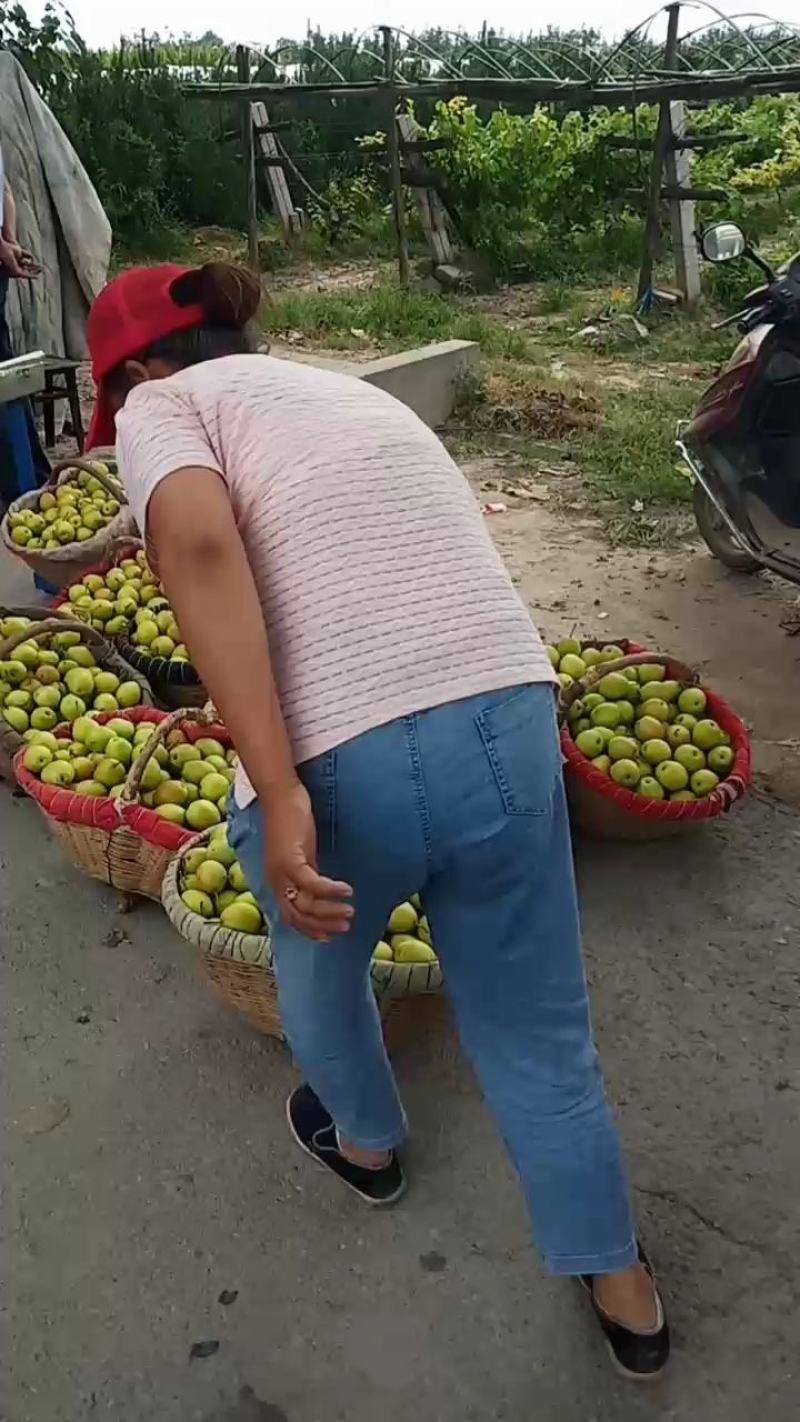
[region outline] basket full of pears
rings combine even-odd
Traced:
[[[23,494],[11,503],[0,527],[0,544],[53,586],[64,588],[90,566],[104,558],[116,538],[134,533],[135,527],[113,460],[74,458],[55,466],[52,478],[42,488]]]
[[[49,732],[41,732],[16,753],[14,768],[20,784],[39,806],[74,865],[122,892],[160,899],[162,882],[169,860],[200,831],[223,824],[237,761],[227,732],[209,713],[183,708],[169,714],[153,708],[135,708],[129,712],[80,717]]]

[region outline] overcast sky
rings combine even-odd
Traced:
[[[435,24],[441,27],[477,31],[485,19],[498,28],[513,33],[542,29],[550,24],[564,28],[594,25],[609,35],[619,35],[657,8],[657,0],[610,0],[598,6],[597,0],[543,0],[533,6],[520,0],[435,0],[369,0],[313,0],[313,7],[308,9],[294,0],[273,0],[269,6],[258,0],[148,0],[138,0],[133,6],[102,5],[96,0],[66,0],[82,36],[93,45],[111,45],[120,37],[120,14],[131,15],[131,28],[176,35],[186,32],[197,35],[211,29],[230,42],[248,42],[264,46],[280,37],[303,37],[308,20],[324,32],[372,30],[377,24],[388,23],[412,30]],[[776,19],[800,21],[799,0],[766,0],[763,10]],[[713,16],[703,5],[687,6],[682,28],[690,29]],[[733,0],[718,0],[718,8],[731,15],[743,13],[744,5]]]

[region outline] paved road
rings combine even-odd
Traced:
[[[2,1216],[9,1344],[2,1417],[11,1422],[347,1422],[532,1422],[697,1422],[783,1422],[798,1415],[798,999],[800,817],[755,800],[727,824],[687,842],[581,849],[580,873],[597,1024],[613,1094],[621,1105],[644,1228],[671,1300],[677,1342],[672,1376],[654,1391],[632,1392],[611,1373],[573,1287],[541,1276],[512,1174],[466,1070],[450,1053],[422,1049],[399,1063],[414,1132],[409,1162],[414,1188],[394,1213],[371,1215],[297,1155],[283,1125],[283,1102],[293,1074],[280,1045],[256,1037],[217,1004],[195,972],[191,953],[154,906],[121,919],[110,892],[75,873],[43,833],[35,807],[0,793],[0,903],[9,1165]],[[27,1134],[41,1105],[68,1102],[69,1116],[47,1134]],[[190,1362],[192,1344],[211,1340],[219,1350]]]

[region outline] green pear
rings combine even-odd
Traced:
[[[61,698],[61,692],[57,684],[51,685],[44,685],[34,692],[33,700],[37,706],[55,709],[60,705]]]
[[[94,778],[107,788],[123,783],[126,775],[126,769],[118,760],[105,756],[95,768]]]
[[[200,796],[205,799],[216,802],[226,795],[229,789],[229,783],[227,777],[222,775],[218,772],[213,771],[204,776],[199,783]]]
[[[116,693],[116,697],[120,707],[124,709],[131,708],[140,704],[142,697],[142,693],[141,688],[137,682],[129,680],[119,684]]]
[[[72,694],[64,697],[60,703],[59,712],[61,719],[68,722],[72,722],[85,715],[87,709],[86,704],[81,698],[76,695]]]
[[[183,782],[167,778],[158,785],[154,793],[154,805],[159,806],[166,804],[173,804],[183,808],[188,802],[187,787]]]
[[[222,864],[214,860],[207,859],[196,869],[196,875],[199,888],[208,894],[215,895],[225,890],[227,883],[227,872]]]
[[[247,891],[248,887],[247,880],[241,865],[237,859],[228,871],[228,881],[231,888],[237,892],[237,894]]]
[[[63,787],[72,785],[75,778],[75,774],[73,766],[69,761],[58,758],[54,758],[51,762],[42,769],[40,778],[44,783],[55,786]]]
[[[186,823],[193,829],[202,830],[220,822],[221,816],[217,806],[205,799],[198,799],[187,806],[186,813]]]
[[[196,746],[185,743],[175,744],[170,750],[169,755],[171,764],[177,769],[182,769],[189,761],[202,761],[202,754]]]
[[[154,807],[156,814],[169,822],[181,825],[185,824],[185,811],[182,806],[172,803],[163,803]]]
[[[185,873],[195,874],[200,865],[205,862],[207,855],[207,850],[203,847],[196,847],[188,851],[182,858],[182,865]]]
[[[137,727],[132,721],[127,718],[121,717],[114,717],[106,723],[113,735],[132,741],[134,737]],[[154,730],[155,726],[151,724],[150,731]]]
[[[23,756],[23,767],[32,774],[39,775],[46,765],[50,764],[53,759],[53,752],[45,745],[29,745]]]
[[[181,768],[181,777],[188,782],[199,786],[209,773],[205,760],[199,759],[197,760],[190,760],[184,763]]]
[[[3,718],[10,727],[20,735],[29,729],[29,719],[27,714],[22,708],[11,706],[4,706],[2,714]]]
[[[435,953],[431,947],[415,936],[405,933],[400,933],[393,936],[391,944],[395,961],[399,963],[410,964],[428,964],[437,962]]]
[[[51,730],[55,727],[58,721],[56,711],[48,707],[38,707],[30,713],[30,724],[33,729],[42,731]]]
[[[193,889],[185,890],[181,896],[183,902],[190,911],[208,920],[214,916],[214,904],[210,897],[201,891]]]
[[[393,935],[398,934],[409,934],[416,928],[418,921],[418,915],[414,907],[410,902],[406,901],[395,908],[388,921],[388,932]]]
[[[95,673],[94,680],[95,690],[100,693],[109,693],[115,695],[120,685],[120,678],[112,672],[105,670],[100,670]]]
[[[108,741],[105,747],[105,755],[120,762],[125,767],[130,765],[132,758],[133,750],[130,742],[122,737],[118,736],[112,736]]]
[[[141,776],[140,785],[143,792],[148,792],[155,791],[162,783],[162,772],[156,761],[150,758],[145,766]]]
[[[34,745],[43,745],[54,751],[58,748],[59,742],[57,738],[48,730],[40,731],[35,729],[30,736],[30,743]]]
[[[239,932],[250,934],[256,934],[261,933],[263,925],[262,916],[258,908],[248,903],[238,901],[223,909],[220,916],[223,925]]]

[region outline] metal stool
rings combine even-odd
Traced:
[[[32,397],[34,404],[42,407],[46,448],[52,448],[55,444],[55,405],[57,401],[67,399],[74,434],[79,455],[83,452],[85,436],[82,421],[76,374],[81,362],[54,356],[46,356],[44,364],[45,388]]]

